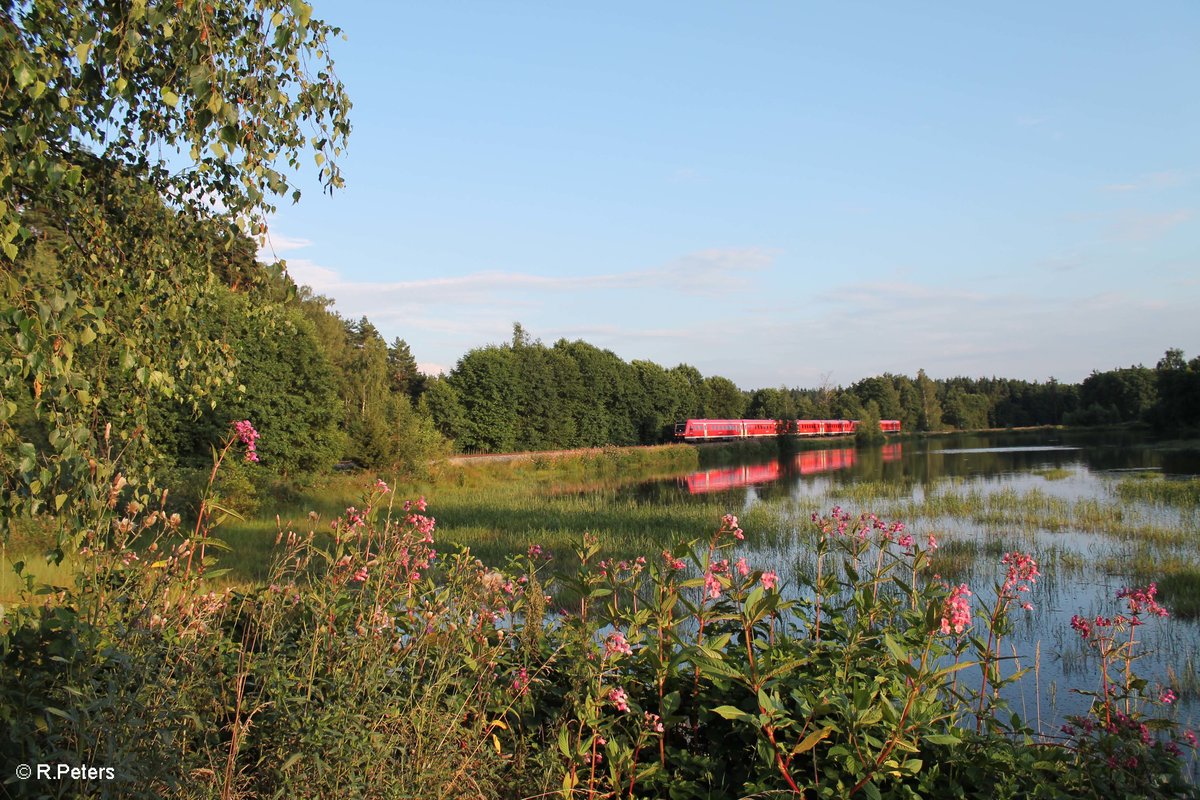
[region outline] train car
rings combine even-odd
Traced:
[[[820,420],[797,420],[793,421],[789,421],[789,432],[799,436],[818,436],[825,435],[824,421]]]
[[[690,419],[676,423],[674,433],[676,440],[692,442],[725,440],[774,436],[783,433],[800,436],[832,436],[853,434],[857,428],[858,422],[854,420],[789,420],[781,422],[774,420],[726,420]],[[887,434],[901,431],[901,423],[897,420],[881,420],[880,429]]]
[[[778,431],[778,423],[774,420],[732,420],[690,419],[675,424],[675,438],[685,441],[707,441],[776,436]]]

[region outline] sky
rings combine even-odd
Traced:
[[[1200,356],[1200,2],[820,3],[780,2],[316,2],[315,12],[346,32],[335,50],[337,71],[354,103],[345,188],[328,197],[301,175],[302,200],[275,213],[263,256],[285,258],[293,279],[332,299],[344,318],[368,317],[388,341],[403,337],[425,371],[448,371],[470,349],[510,341],[514,321],[542,342],[582,339],[624,358],[694,366],[742,387],[843,385],[884,373],[1079,381],[1095,370],[1156,362],[1170,346]]]

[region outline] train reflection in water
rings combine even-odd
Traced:
[[[694,472],[680,479],[690,494],[698,494],[725,491],[741,487],[777,482],[785,474],[804,476],[838,471],[854,467],[858,453],[853,447],[802,452],[792,457],[785,470],[778,458],[767,463],[716,468]],[[902,456],[902,444],[888,444],[881,448],[882,462],[892,462],[900,460]]]

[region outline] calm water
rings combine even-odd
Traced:
[[[804,451],[788,457],[707,469],[629,489],[643,501],[668,503],[719,497],[731,511],[768,510],[777,528],[769,533],[747,529],[747,545],[759,562],[776,565],[793,586],[813,565],[807,530],[811,513],[839,504],[853,513],[870,512],[905,522],[920,541],[930,532],[962,556],[946,569],[947,579],[969,583],[979,603],[993,599],[992,582],[1000,576],[999,555],[1012,549],[1031,553],[1039,560],[1044,574],[1032,596],[1033,612],[1015,611],[1016,634],[1004,649],[1012,648],[1031,673],[1008,699],[1017,713],[1052,733],[1066,714],[1081,713],[1088,704],[1071,689],[1098,690],[1097,663],[1068,624],[1073,614],[1113,616],[1123,608],[1113,596],[1122,587],[1136,583],[1130,565],[1165,563],[1200,565],[1200,530],[1196,510],[1122,501],[1115,489],[1120,480],[1151,471],[1170,478],[1200,475],[1200,451],[1173,452],[1146,438],[1125,434],[1103,436],[1040,432],[965,435],[894,443],[861,450],[842,445]],[[1182,697],[1170,713],[1194,728],[1200,720],[1197,676],[1200,624],[1175,618],[1151,622],[1137,630],[1143,656],[1134,670],[1154,683],[1183,685]],[[938,498],[962,499],[971,510],[945,514]],[[1173,531],[1173,541],[1147,542],[1142,531]]]

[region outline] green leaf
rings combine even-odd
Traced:
[[[829,736],[833,731],[833,727],[826,727],[810,733],[794,747],[791,754],[794,756],[805,753],[811,750],[820,742]]]
[[[754,716],[736,707],[729,705],[724,705],[711,709],[712,712],[717,714],[728,720],[747,721],[754,721]]]
[[[935,745],[950,746],[956,746],[962,743],[960,738],[949,734],[932,734],[927,736],[923,737],[924,741],[928,742]]]
[[[21,62],[13,69],[13,78],[16,80],[18,88],[23,89],[34,81],[34,74],[27,64]]]
[[[167,87],[163,87],[160,92],[161,98],[166,104],[172,108],[177,107],[180,97]]]
[[[565,726],[560,729],[558,737],[558,747],[563,756],[569,758],[571,757],[571,750],[569,736],[569,729]]]

